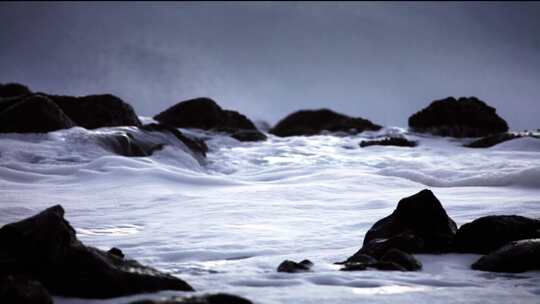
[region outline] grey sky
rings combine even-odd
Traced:
[[[0,82],[22,82],[39,91],[80,95],[107,92],[115,94],[132,104],[140,115],[151,116],[181,100],[201,96],[213,97],[223,107],[238,110],[254,119],[264,119],[273,123],[296,109],[327,107],[346,114],[365,117],[379,124],[405,126],[409,115],[426,106],[431,100],[451,96],[477,96],[497,108],[513,129],[540,128],[540,3],[304,3],[91,3],[0,3]]]

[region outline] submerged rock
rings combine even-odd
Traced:
[[[277,272],[286,272],[290,273],[303,272],[309,271],[313,265],[314,264],[310,261],[306,259],[298,263],[290,260],[286,260],[281,263],[277,268]]]
[[[142,300],[129,303],[132,304],[252,304],[252,302],[244,298],[234,295],[223,293],[219,293],[217,294],[213,294],[200,296],[188,297],[179,298],[181,297],[175,297],[165,300]]]
[[[39,95],[31,95],[17,100],[10,100],[8,105],[0,114],[0,133],[44,133],[61,129],[71,128],[75,125],[71,119],[65,115],[63,111],[53,102],[47,97]]]
[[[281,137],[304,135],[306,136],[319,134],[324,131],[337,132],[345,132],[354,134],[369,130],[378,130],[382,127],[377,125],[366,119],[350,117],[333,111],[328,109],[321,109],[317,110],[303,110],[292,113],[277,123],[270,131],[270,133]]]
[[[403,137],[387,137],[383,139],[382,139],[366,141],[361,141],[359,145],[363,148],[363,147],[374,146],[372,145],[390,146],[409,147],[413,147],[417,146],[417,142],[415,141],[411,141]]]
[[[489,106],[484,102],[475,97],[462,97],[456,100],[453,96],[448,98],[434,101],[426,108],[416,113],[409,118],[408,124],[414,131],[431,133],[435,135],[457,137],[477,137],[500,133],[508,131],[508,125],[504,119],[497,115],[495,108]]]
[[[157,144],[136,139],[133,135],[127,132],[118,131],[120,132],[105,134],[100,134],[95,138],[98,144],[105,149],[118,155],[130,157],[143,157],[152,155],[154,152],[162,149],[164,145],[163,143]]]
[[[526,240],[514,241],[487,255],[482,257],[471,266],[472,269],[485,271],[498,272],[505,272],[516,273],[535,270],[540,270],[540,239],[530,239]]]
[[[54,295],[87,298],[105,298],[123,296],[137,293],[167,290],[192,291],[192,287],[182,280],[149,267],[140,264],[134,260],[126,259],[113,252],[108,253],[92,247],[86,246],[77,239],[75,231],[64,218],[64,209],[58,205],[47,209],[36,215],[21,221],[5,225],[0,230],[0,275],[15,275],[22,274],[30,276],[39,281]]]
[[[409,254],[398,249],[393,248],[389,250],[384,254],[380,260],[382,262],[389,262],[394,263],[404,268],[408,271],[416,271],[422,269],[422,263],[413,256]]]
[[[19,275],[18,276],[9,275],[5,276],[0,276],[0,303],[13,304],[51,304],[54,302],[48,292],[39,281],[34,280],[28,277]]]
[[[368,246],[373,240],[388,239],[398,236],[406,232],[413,237],[409,237],[413,249],[410,252],[401,248],[397,248],[411,253],[433,253],[446,252],[450,251],[450,246],[457,229],[455,222],[449,217],[439,201],[430,190],[425,189],[414,195],[404,198],[400,200],[397,207],[392,214],[380,220],[373,225],[367,233],[363,243],[364,247]],[[416,246],[421,243],[420,248]]]
[[[540,238],[540,220],[514,215],[500,215],[498,216],[490,216],[482,217],[471,222],[461,226],[457,232],[454,243],[455,250],[459,252],[476,253],[485,254],[493,251],[512,241],[527,239]]]
[[[252,122],[245,116],[235,111],[227,110],[222,109],[215,101],[209,98],[197,98],[180,102],[155,116],[153,118],[161,123],[170,125],[179,128],[194,128],[228,133],[233,135],[237,132],[236,136],[244,141],[252,141],[265,140],[266,136],[258,130]],[[249,136],[246,135],[242,136],[242,132],[249,132]]]
[[[488,148],[496,145],[500,143],[518,138],[521,138],[522,136],[518,134],[508,133],[499,133],[501,134],[488,135],[490,136],[483,137],[463,146],[473,148]]]
[[[197,138],[190,137],[186,135],[173,126],[162,124],[151,123],[141,126],[140,129],[149,132],[154,132],[169,133],[173,135],[180,141],[186,145],[190,150],[197,154],[199,154],[204,157],[208,151],[208,147],[204,141],[204,140]]]

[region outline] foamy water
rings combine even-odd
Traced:
[[[119,247],[130,257],[178,276],[190,283],[200,293],[227,292],[244,296],[257,303],[400,303],[537,303],[540,295],[540,271],[509,275],[473,271],[468,268],[479,256],[467,254],[416,255],[425,264],[421,272],[390,272],[376,271],[340,272],[334,262],[343,260],[360,248],[365,234],[374,222],[392,212],[399,200],[426,188],[431,189],[458,225],[478,217],[493,214],[516,214],[540,218],[540,140],[529,138],[518,139],[487,149],[471,149],[460,146],[467,141],[409,134],[404,129],[391,128],[344,137],[324,136],[281,138],[270,136],[267,142],[241,143],[231,138],[190,130],[186,132],[208,138],[209,152],[206,161],[198,160],[180,144],[169,146],[150,157],[129,158],[114,155],[94,143],[93,138],[98,132],[109,132],[117,129],[87,131],[79,127],[42,135],[0,134],[0,224],[20,220],[55,204],[62,204],[66,210],[66,217],[76,229],[79,238],[87,244],[104,249]],[[420,143],[416,148],[384,147],[375,146],[359,148],[359,141],[389,133],[402,134]],[[276,268],[283,259],[301,260],[306,258],[315,262],[313,272],[294,274],[276,273]],[[126,303],[133,299],[184,294],[178,291],[105,300],[90,300],[55,298],[55,303]]]

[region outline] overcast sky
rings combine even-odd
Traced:
[[[132,104],[140,115],[151,116],[181,100],[201,96],[213,97],[222,107],[240,111],[255,120],[262,119],[274,123],[289,113],[298,109],[327,107],[346,114],[364,117],[383,125],[406,126],[408,117],[434,100],[450,96],[476,96],[495,107],[513,130],[540,128],[540,3],[342,3],[90,3],[68,2],[64,3],[0,3],[0,82],[22,82],[36,91],[80,95],[111,92]]]

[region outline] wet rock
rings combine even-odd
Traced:
[[[233,134],[238,133],[237,138],[243,138],[253,140],[263,140],[267,137],[259,131],[251,121],[245,116],[235,111],[227,110],[222,109],[215,101],[209,98],[197,98],[180,102],[155,116],[153,118],[161,123],[170,125],[179,128],[194,128],[228,133]],[[242,132],[248,131],[252,134],[246,134],[242,137]],[[255,136],[254,133],[261,133]]]
[[[79,126],[89,129],[94,129],[104,127],[127,126],[139,126],[142,125],[134,110],[130,105],[114,95],[108,94],[102,94],[100,95],[92,95],[80,97],[53,95],[46,95],[54,102],[55,102],[70,119]]]
[[[387,271],[406,271],[408,270],[404,267],[394,262],[382,261],[381,261],[377,263],[372,266],[378,270]]]
[[[206,295],[201,296],[189,297],[175,297],[170,299],[164,300],[144,300],[132,302],[129,304],[252,304],[252,302],[244,298],[234,295],[222,293]]]
[[[449,217],[439,201],[430,190],[425,189],[418,193],[400,200],[397,207],[392,214],[376,222],[367,233],[364,239],[363,246],[370,244],[374,240],[380,239],[387,240],[405,233],[412,235],[411,240],[413,249],[409,251],[399,247],[393,247],[411,253],[437,253],[450,251],[450,247],[457,229],[455,222]],[[421,247],[415,247],[421,243]]]
[[[143,157],[152,155],[154,152],[162,149],[164,145],[163,143],[156,144],[154,143],[136,139],[133,135],[127,132],[123,132],[119,132],[104,134],[100,134],[95,137],[97,143],[105,149],[118,155],[130,157]]]
[[[410,117],[408,122],[410,128],[417,132],[426,132],[441,136],[462,137],[478,137],[491,135],[508,131],[508,126],[505,120],[497,115],[495,108],[489,106],[484,102],[475,97],[462,97],[456,100],[453,96],[444,99],[434,101],[426,108],[416,113]]]
[[[500,143],[518,138],[522,137],[522,136],[518,134],[508,133],[499,133],[501,134],[488,135],[490,136],[483,137],[472,142],[463,146],[473,148],[486,148],[494,146]]]
[[[485,271],[498,272],[505,272],[516,273],[535,270],[540,270],[540,239],[531,239],[527,240],[521,240],[512,242],[493,252],[482,257],[471,266],[472,269]]]
[[[398,249],[393,248],[389,250],[384,254],[380,260],[382,262],[389,262],[394,263],[404,268],[408,271],[416,271],[422,269],[422,263],[413,256],[409,254]]]
[[[365,141],[361,141],[360,143],[360,147],[366,147],[375,145],[388,146],[410,147],[414,147],[418,145],[416,141],[411,141],[403,137],[387,137],[387,138],[375,140]]]
[[[173,135],[180,141],[186,145],[190,150],[197,154],[199,154],[204,157],[208,151],[208,147],[204,141],[204,140],[197,138],[190,137],[186,135],[173,126],[161,124],[151,123],[152,124],[147,124],[140,127],[140,129],[150,132],[154,132],[169,133]]]
[[[347,263],[343,265],[345,266],[341,268],[340,271],[362,271],[367,270],[368,266],[371,266],[372,264],[357,262],[359,263],[352,262],[351,263]]]
[[[13,304],[52,304],[53,300],[47,291],[40,282],[25,276],[20,276],[9,275],[5,276],[0,276],[0,303]]]
[[[376,258],[380,258],[388,251],[392,249],[398,249],[408,253],[421,252],[425,249],[424,240],[420,237],[411,232],[407,231],[388,238],[376,238],[371,240],[367,243],[364,243],[363,247],[354,255],[361,254],[365,254]]]
[[[39,281],[54,295],[87,298],[105,298],[123,296],[137,293],[169,290],[192,291],[192,287],[182,280],[147,266],[141,265],[137,261],[120,257],[83,244],[77,239],[75,231],[64,218],[64,209],[58,205],[47,209],[36,215],[21,221],[5,225],[0,230],[0,275],[5,274],[17,275],[22,274],[28,275]]]
[[[527,239],[540,238],[540,220],[514,215],[500,215],[498,216],[488,216],[477,219],[460,227],[455,237],[454,245],[457,252],[462,252],[486,254],[495,250],[512,241]]]
[[[342,264],[372,264],[377,262],[377,260],[371,256],[360,252],[357,252],[346,260],[345,261],[334,263],[339,265]]]
[[[266,135],[258,131],[248,130],[240,130],[233,133],[232,133],[231,137],[232,137],[242,142],[244,142],[263,141],[267,139]]]
[[[32,93],[28,87],[24,85],[17,83],[9,83],[5,84],[0,84],[0,98],[12,97],[16,97],[28,95]]]
[[[121,250],[115,247],[112,248],[108,251],[106,252],[109,254],[123,259],[125,256]]]
[[[289,260],[285,260],[278,266],[277,271],[280,272],[285,272],[292,273],[309,271],[313,265],[313,263],[312,262],[308,260],[304,260],[299,263]]]
[[[53,102],[45,96],[37,95],[31,95],[20,99],[11,100],[9,105],[0,114],[0,133],[44,133],[61,129],[71,128],[75,125],[71,119],[65,115],[63,111]]]
[[[320,109],[318,110],[303,110],[292,113],[280,121],[270,131],[270,133],[281,137],[304,135],[306,136],[319,134],[324,131],[335,132],[344,132],[354,134],[369,130],[380,130],[381,126],[374,124],[370,121],[362,118],[356,118],[347,116],[328,109]]]

